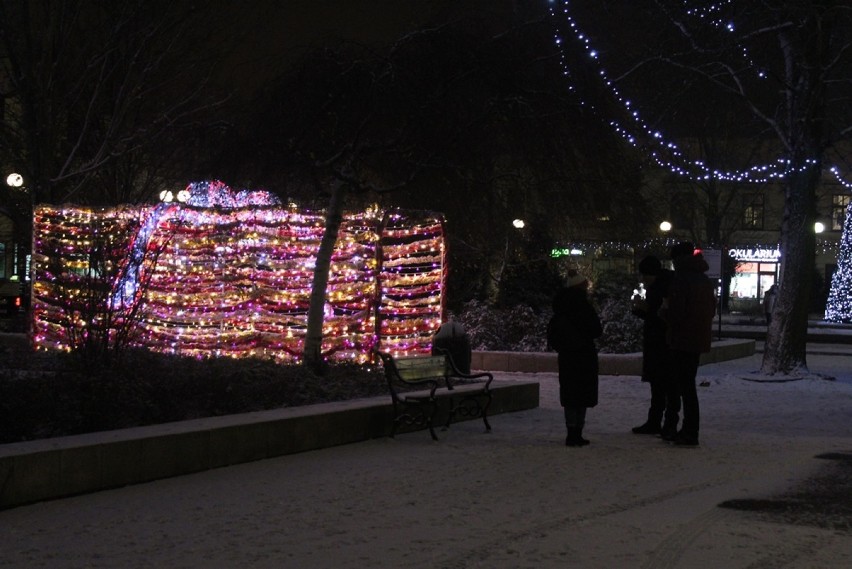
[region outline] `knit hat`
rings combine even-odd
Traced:
[[[565,287],[569,288],[581,285],[587,282],[586,278],[581,275],[575,270],[569,270]]]
[[[694,244],[691,242],[680,242],[672,246],[670,250],[670,258],[673,260],[683,256],[691,256],[694,254],[695,248]]]
[[[638,271],[644,275],[656,276],[660,274],[662,268],[660,260],[656,256],[650,255],[642,259],[638,265]]]

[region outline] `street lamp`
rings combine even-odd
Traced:
[[[20,174],[16,173],[12,173],[7,176],[6,181],[7,185],[14,188],[18,188],[22,187],[24,182],[23,178]]]
[[[665,232],[669,232],[672,228],[672,224],[668,221],[664,221],[660,223],[659,228],[661,231]]]
[[[8,187],[13,189],[13,190],[21,192],[20,196],[28,196],[29,198],[31,208],[35,209],[35,195],[32,190],[32,188],[25,187],[24,184],[25,180],[21,174],[12,172],[6,178],[6,183]]]
[[[525,227],[525,223],[524,220],[520,219],[514,219],[512,222],[513,227],[517,229],[521,229]]]
[[[817,234],[821,233],[825,231],[825,225],[821,222],[817,221],[814,225],[814,230]]]
[[[159,197],[160,201],[167,203],[170,203],[176,200],[181,203],[185,203],[190,197],[190,191],[184,189],[177,192],[176,194],[169,190],[164,190],[160,192]]]

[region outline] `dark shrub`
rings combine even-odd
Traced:
[[[380,366],[345,364],[330,365],[321,378],[302,365],[281,365],[270,360],[252,359],[198,359],[156,354],[144,351],[132,351],[119,363],[103,369],[81,370],[78,361],[63,354],[31,354],[29,359],[9,355],[5,369],[0,370],[0,443],[4,443],[122,428],[205,417],[383,395],[387,392]]]

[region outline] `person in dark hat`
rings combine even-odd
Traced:
[[[671,247],[669,251],[669,256],[672,261],[678,258],[686,256],[693,256],[696,250],[696,248],[693,242],[683,241],[684,242],[679,242]]]
[[[664,439],[671,440],[677,445],[697,446],[700,416],[698,396],[695,382],[701,353],[707,352],[711,349],[712,323],[716,307],[715,289],[717,284],[705,275],[709,267],[701,254],[692,243],[684,242],[671,247],[671,255],[674,266],[674,275],[660,313],[667,325],[667,342],[671,352],[671,374],[681,400],[683,415],[682,429],[671,439],[664,434]]]
[[[670,375],[670,355],[666,335],[666,322],[658,315],[672,278],[672,272],[663,268],[660,260],[656,256],[650,255],[642,259],[638,265],[638,270],[646,291],[645,298],[633,297],[632,313],[643,320],[642,369],[641,381],[649,383],[651,391],[651,400],[646,422],[632,429],[632,433],[658,435],[663,432],[675,434],[679,418],[680,400]]]
[[[587,297],[588,281],[573,270],[568,276],[566,286],[557,291],[553,301],[553,316],[547,325],[547,339],[550,346],[557,351],[560,392],[560,402],[564,409],[564,415],[567,432],[566,446],[587,446],[590,441],[582,437],[587,409],[598,404],[598,356],[594,340],[602,334],[602,326],[597,313]]]

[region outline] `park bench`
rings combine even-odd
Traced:
[[[384,371],[393,405],[394,415],[391,438],[401,424],[428,428],[432,439],[439,440],[433,428],[440,402],[448,401],[446,422],[444,426],[445,431],[456,416],[471,418],[481,416],[487,432],[491,430],[487,415],[492,396],[490,389],[493,375],[487,372],[471,374],[459,372],[448,354],[440,355],[409,357],[394,357],[388,353],[378,352],[384,367]]]

